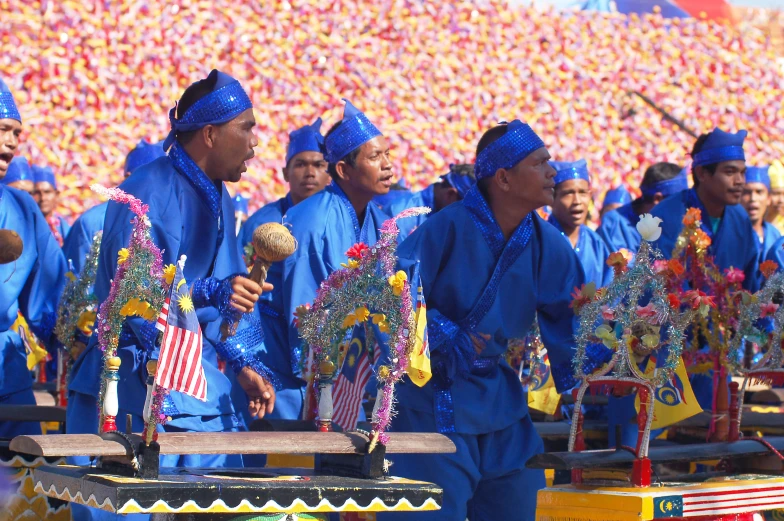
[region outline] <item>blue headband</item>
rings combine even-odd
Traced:
[[[233,199],[234,206],[235,212],[240,212],[248,216],[248,198],[244,197],[241,195],[236,195]]]
[[[324,138],[320,132],[322,121],[319,117],[314,123],[302,127],[294,131],[289,134],[290,139],[286,155],[286,165],[295,156],[300,153],[310,151],[321,153],[324,145]]]
[[[229,122],[246,110],[252,108],[251,100],[238,81],[225,73],[213,69],[207,79],[216,76],[216,80],[214,90],[194,103],[180,118],[176,118],[176,106],[170,110],[169,115],[171,130],[163,144],[164,150],[168,150],[174,143],[176,132],[188,132],[200,129],[208,125],[219,125]]]
[[[658,193],[660,193],[663,197],[667,197],[671,195],[682,191],[688,189],[687,169],[684,168],[678,175],[672,178],[647,185],[641,185],[640,189],[643,197],[651,197]]]
[[[47,166],[42,166],[32,165],[33,176],[35,183],[43,182],[47,182],[52,185],[53,188],[57,189],[57,187],[55,175],[51,167]]]
[[[493,176],[500,168],[510,169],[530,155],[534,151],[544,147],[544,143],[528,124],[523,123],[519,120],[515,120],[507,124],[507,130],[505,134],[493,142],[478,154],[475,163],[475,176],[477,181]]]
[[[15,102],[13,95],[8,87],[2,79],[0,79],[0,119],[15,119],[21,123],[22,120]]]
[[[700,151],[693,156],[693,161],[692,166],[702,166],[715,164],[726,161],[741,160],[745,161],[745,156],[743,148],[743,143],[748,131],[741,130],[734,134],[728,133],[716,128],[707,137]]]
[[[587,168],[587,162],[583,159],[573,162],[561,162],[551,161],[550,164],[556,171],[556,175],[554,179],[555,186],[569,180],[582,179],[590,183],[590,175]]]
[[[340,125],[325,138],[325,160],[333,165],[365,143],[382,134],[370,121],[365,115],[344,98],[345,104],[343,118]]]
[[[476,183],[476,179],[472,176],[455,173],[450,171],[448,174],[441,176],[441,180],[446,181],[451,186],[457,190],[457,191],[462,199],[470,188]]]
[[[746,172],[746,183],[760,183],[764,185],[769,192],[771,189],[771,184],[769,174],[769,166],[763,167],[747,167]]]
[[[13,158],[9,164],[5,177],[2,179],[2,183],[7,185],[14,182],[29,180],[27,181],[33,181],[33,172],[27,159],[18,155],[17,157]]]
[[[618,186],[618,187],[608,190],[605,195],[603,202],[603,206],[614,204],[624,205],[630,203],[632,200],[631,196],[627,189],[622,185]]]
[[[124,170],[127,173],[133,173],[136,169],[153,161],[158,158],[166,155],[163,146],[161,142],[152,144],[143,139],[128,154],[125,161]]]

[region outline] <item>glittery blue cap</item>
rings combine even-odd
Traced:
[[[760,183],[764,185],[770,192],[771,188],[771,184],[769,174],[769,166],[761,167],[757,167],[749,166],[746,170],[746,183]]]
[[[528,124],[523,123],[519,120],[515,120],[507,124],[507,130],[505,134],[493,142],[478,154],[475,163],[475,176],[477,181],[493,176],[500,168],[510,169],[530,155],[534,151],[544,147],[544,143]]]
[[[563,162],[551,161],[550,164],[556,171],[556,175],[553,182],[557,185],[569,180],[580,179],[584,180],[590,183],[590,175],[587,166],[587,162],[583,159],[573,162]]]
[[[28,180],[29,181],[33,181],[33,172],[27,159],[20,156],[18,156],[13,158],[9,164],[5,177],[2,179],[2,183],[6,185],[15,182]]]
[[[51,167],[45,166],[32,165],[33,176],[35,183],[43,182],[47,182],[53,186],[56,190],[57,187],[55,175]]]
[[[232,120],[247,109],[252,108],[252,102],[238,80],[213,68],[207,80],[217,77],[213,91],[197,101],[177,119],[176,106],[170,110],[169,115],[171,130],[163,144],[164,150],[168,150],[174,142],[176,132],[188,132],[200,129],[208,125],[218,125],[226,123]]]
[[[476,182],[475,176],[465,175],[451,171],[447,174],[443,175],[440,179],[447,182],[451,186],[456,189],[461,197],[465,197],[465,195],[468,191]]]
[[[748,131],[741,130],[734,134],[725,132],[720,129],[716,128],[707,137],[701,149],[693,158],[693,166],[702,166],[715,164],[726,161],[741,160],[745,161],[745,156],[743,148],[743,143]]]
[[[624,205],[629,203],[632,201],[632,197],[626,188],[622,185],[611,189],[606,192],[603,203],[603,206],[614,204]]]
[[[382,134],[359,109],[344,98],[345,104],[343,118],[340,125],[325,138],[325,160],[330,163],[335,164],[365,143]]]
[[[684,168],[678,175],[672,178],[645,185],[640,186],[641,192],[643,197],[652,197],[659,192],[664,198],[687,189],[688,189],[688,168]]]
[[[145,165],[166,154],[164,150],[162,142],[152,144],[143,139],[130,151],[126,157],[124,169],[125,173],[131,173],[141,166]]]
[[[237,195],[233,197],[233,200],[235,212],[240,212],[247,215],[249,210],[248,205],[249,199],[241,195]]]
[[[320,132],[322,121],[319,117],[314,123],[302,127],[294,131],[289,134],[290,139],[286,155],[286,165],[295,156],[300,153],[309,151],[318,152],[322,152],[324,144],[324,138]]]
[[[21,123],[22,120],[13,97],[13,95],[8,87],[2,79],[0,79],[0,119],[15,119]]]

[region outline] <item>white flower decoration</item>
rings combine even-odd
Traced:
[[[660,223],[663,222],[661,218],[656,217],[646,213],[641,216],[639,221],[636,226],[638,231],[644,240],[651,242],[658,240],[661,235],[662,231],[660,227]]]

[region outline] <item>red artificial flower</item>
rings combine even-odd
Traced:
[[[709,296],[703,292],[698,290],[691,290],[684,293],[684,297],[686,301],[688,301],[692,308],[693,309],[697,309],[701,307],[699,306],[705,305],[714,309],[716,306],[712,296]]]
[[[767,260],[759,264],[759,268],[761,272],[766,279],[771,277],[779,268],[778,263],[772,260]]]
[[[356,259],[360,259],[369,251],[369,247],[365,244],[360,242],[361,243],[354,244],[345,254],[350,258]]]
[[[768,316],[773,315],[780,306],[774,303],[768,303],[762,305],[760,309],[761,311],[761,318],[764,318]]]
[[[677,295],[673,293],[669,293],[668,296],[668,300],[671,307],[676,310],[680,308],[681,303],[680,299]]]
[[[701,221],[701,211],[697,208],[689,208],[683,218],[682,223],[686,226],[693,226],[697,224],[697,223]]]
[[[668,260],[668,268],[675,276],[680,277],[685,272],[685,268],[679,260],[675,259]]]
[[[627,271],[627,268],[629,260],[623,251],[616,251],[609,255],[606,261],[607,266],[612,267],[616,276],[617,276]]]
[[[726,278],[728,283],[732,284],[737,283],[742,283],[745,279],[745,273],[741,270],[737,269],[733,267],[731,267],[725,271]]]

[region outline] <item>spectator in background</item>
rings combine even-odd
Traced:
[[[771,195],[771,203],[765,216],[765,220],[773,224],[780,233],[784,233],[784,158],[777,160],[772,163],[768,172],[770,181]]]
[[[606,192],[600,212],[600,219],[602,219],[607,212],[614,210],[624,205],[629,204],[632,200],[631,196],[625,186],[621,185]]]
[[[781,233],[770,223],[765,221],[764,217],[771,201],[770,188],[769,167],[755,167],[749,166],[746,170],[746,181],[741,199],[741,203],[747,213],[759,240],[759,262],[765,261],[768,252],[775,242],[781,237]]]
[[[33,173],[29,163],[26,158],[19,156],[13,158],[8,166],[5,177],[2,178],[2,184],[15,188],[28,193],[32,196],[34,191]]]
[[[59,245],[62,246],[70,230],[70,226],[66,219],[58,215],[55,211],[58,205],[59,190],[58,190],[54,172],[50,166],[44,166],[32,165],[33,176],[35,185],[33,193],[33,197],[37,203]]]

